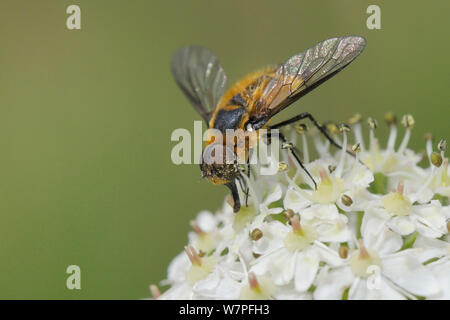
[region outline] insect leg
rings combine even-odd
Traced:
[[[284,143],[287,145],[286,149],[289,149],[294,157],[295,159],[314,184],[315,189],[317,189],[317,184],[312,176],[303,164],[300,159],[294,146],[288,142],[285,136],[280,132],[278,132],[278,136],[282,141]],[[270,135],[270,130],[268,133],[269,137]],[[273,128],[272,126],[271,129]]]
[[[251,154],[248,155],[250,156],[247,159],[247,164],[246,162],[247,168],[247,173],[248,181],[250,181],[251,172],[250,169],[250,162]],[[247,208],[248,206],[249,188],[249,186],[248,185],[245,192],[246,199],[245,197],[245,204]],[[252,149],[250,149],[249,152],[251,153],[252,151]]]
[[[306,118],[308,118],[321,133],[331,144],[340,149],[342,149],[342,146],[341,146],[331,138],[325,128],[319,124],[311,114],[307,112],[304,112],[290,119],[281,122],[277,124],[273,125],[268,128],[273,129],[278,129]],[[354,157],[356,156],[353,153],[348,150],[346,150],[346,152]]]

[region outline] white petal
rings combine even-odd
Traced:
[[[316,229],[318,233],[320,241],[329,242],[346,242],[351,240],[351,232],[348,225],[348,218],[344,215],[340,214],[335,220],[328,221],[324,221],[324,222],[317,225]]]
[[[300,212],[301,218],[308,220],[316,219],[329,220],[333,220],[337,218],[339,214],[337,209],[335,205],[333,204],[321,204],[317,205],[313,205],[310,207]]]
[[[275,296],[275,299],[280,300],[311,300],[312,298],[310,293],[306,292],[299,292],[294,289],[290,289],[280,288]]]
[[[437,261],[432,263],[428,265],[429,270],[439,279],[439,284],[442,290],[437,294],[430,297],[432,299],[437,299],[450,300],[450,260],[446,259],[441,259],[444,261]]]
[[[198,215],[196,219],[196,222],[200,229],[205,232],[210,232],[214,230],[217,224],[217,222],[216,218],[211,212],[207,211],[201,211]]]
[[[284,206],[286,209],[290,209],[297,213],[311,204],[310,200],[309,200],[302,195],[299,191],[292,187],[289,187],[286,193],[286,195],[284,199]]]
[[[320,260],[325,262],[330,265],[334,267],[341,266],[345,261],[345,260],[341,258],[337,252],[324,244],[319,242],[320,241],[315,241],[314,246],[314,248],[320,256]]]
[[[317,254],[312,250],[306,250],[308,251],[299,252],[297,256],[297,260],[295,266],[295,286],[296,290],[301,292],[306,290],[310,287],[313,282],[318,270],[319,266],[319,258]]]
[[[388,222],[388,226],[394,231],[400,234],[401,235],[407,235],[413,233],[415,229],[415,225],[408,216],[406,217],[394,217]]]
[[[197,282],[193,287],[194,295],[194,299],[239,299],[240,291],[243,285],[243,284],[239,282],[234,280],[228,276],[224,273],[218,272],[213,272],[206,278]]]
[[[346,184],[348,188],[352,188],[356,187],[361,188],[367,188],[369,185],[374,179],[373,173],[369,170],[366,166],[359,163],[354,163],[353,167],[345,177]]]
[[[383,275],[402,288],[416,295],[425,297],[438,293],[440,289],[438,283],[432,273],[423,266],[415,254],[414,250],[408,249],[392,255],[382,258],[382,267],[381,265]]]
[[[441,204],[438,200],[432,200],[430,204],[426,205],[419,205],[414,207],[414,214],[417,215],[417,220],[425,226],[427,226],[433,230],[439,235],[436,237],[440,237],[442,234],[447,233],[446,221],[446,217]]]
[[[158,299],[165,300],[191,300],[193,295],[193,292],[191,286],[184,282],[173,286],[161,295]]]
[[[450,243],[440,240],[432,238],[425,237],[420,235],[418,235],[414,243],[413,247],[419,249],[420,249],[419,254],[419,259],[422,263],[427,261],[433,258],[440,257],[450,254]]]
[[[278,183],[274,184],[272,184],[271,183],[270,188],[267,192],[268,193],[266,198],[264,199],[263,204],[267,206],[272,203],[280,199],[282,195],[282,189],[280,184]]]
[[[297,252],[291,253],[285,248],[278,257],[272,261],[270,268],[270,273],[272,277],[273,282],[277,285],[284,285],[289,283],[292,279],[294,275],[294,270],[298,253]]]
[[[180,282],[185,280],[185,276],[191,265],[191,263],[185,252],[183,251],[174,258],[171,262],[168,267],[168,278],[167,280],[169,283]]]
[[[276,249],[284,246],[283,241],[286,235],[290,230],[290,228],[278,221],[274,221],[267,223],[259,227],[263,234],[263,237],[256,241],[253,241],[253,252],[257,254],[264,254],[272,251]]]
[[[314,299],[321,300],[340,300],[346,288],[350,287],[354,279],[354,276],[349,267],[340,268],[328,271],[325,276],[320,279],[313,294]]]

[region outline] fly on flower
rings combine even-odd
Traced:
[[[349,36],[328,39],[319,43],[303,52],[293,56],[281,65],[268,67],[250,74],[238,81],[225,94],[226,75],[217,57],[207,49],[197,46],[183,47],[176,52],[171,62],[172,72],[178,85],[207,124],[210,129],[217,129],[225,135],[227,131],[240,129],[246,132],[255,132],[261,129],[278,129],[303,119],[309,119],[333,145],[340,147],[328,134],[325,128],[318,124],[310,113],[304,112],[290,119],[271,126],[266,124],[272,117],[321,84],[335,75],[355,59],[365,48],[365,39],[357,36]],[[204,177],[214,184],[224,184],[231,190],[234,202],[234,212],[240,211],[240,202],[237,183],[243,184],[243,172],[237,164],[237,153],[241,151],[223,141],[218,142],[212,139],[205,143],[200,168]],[[245,150],[248,176],[250,173],[248,158],[250,145],[246,140],[242,145]],[[291,149],[296,160],[315,183],[311,176],[303,166],[295,150]],[[208,161],[214,153],[223,154],[218,158],[225,161]],[[290,145],[281,133],[278,137],[288,146]]]

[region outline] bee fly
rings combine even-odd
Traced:
[[[281,65],[270,67],[251,73],[236,83],[224,93],[226,82],[226,75],[217,57],[207,49],[197,46],[188,46],[180,49],[175,53],[171,64],[172,72],[177,83],[197,111],[206,122],[207,126],[212,129],[217,129],[224,134],[227,129],[237,129],[256,131],[261,128],[272,129],[278,129],[303,119],[309,119],[334,146],[340,147],[328,134],[325,128],[317,123],[310,113],[304,112],[290,119],[268,127],[267,123],[272,117],[304,95],[335,75],[353,61],[363,50],[365,46],[365,39],[357,36],[348,36],[328,39],[319,43],[303,52],[293,56]],[[233,155],[236,151],[222,142],[207,141],[205,145],[200,166],[203,177],[207,178],[211,183],[226,185],[231,191],[234,202],[234,213],[240,210],[240,202],[237,183],[243,181],[241,172],[233,159],[218,163],[205,161],[205,156],[210,153],[212,148],[217,152]],[[313,181],[311,175],[306,171],[293,148],[293,154],[297,161]],[[282,142],[288,142],[280,132],[279,136]],[[244,148],[248,149],[250,145],[246,144]],[[251,173],[248,167],[247,175]]]

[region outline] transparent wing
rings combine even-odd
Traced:
[[[313,47],[303,52],[292,57],[285,63],[279,67],[275,74],[266,87],[255,107],[252,116],[256,121],[264,122],[311,90],[330,78],[354,60],[363,50],[365,46],[365,39],[360,37],[352,36],[346,37],[332,38],[319,43]]]
[[[226,83],[226,75],[219,61],[215,55],[207,49],[197,46],[188,46],[180,49],[174,54],[171,64],[171,69],[174,77],[177,83],[184,93],[188,98],[196,110],[203,118],[208,123],[211,114],[223,94]]]

